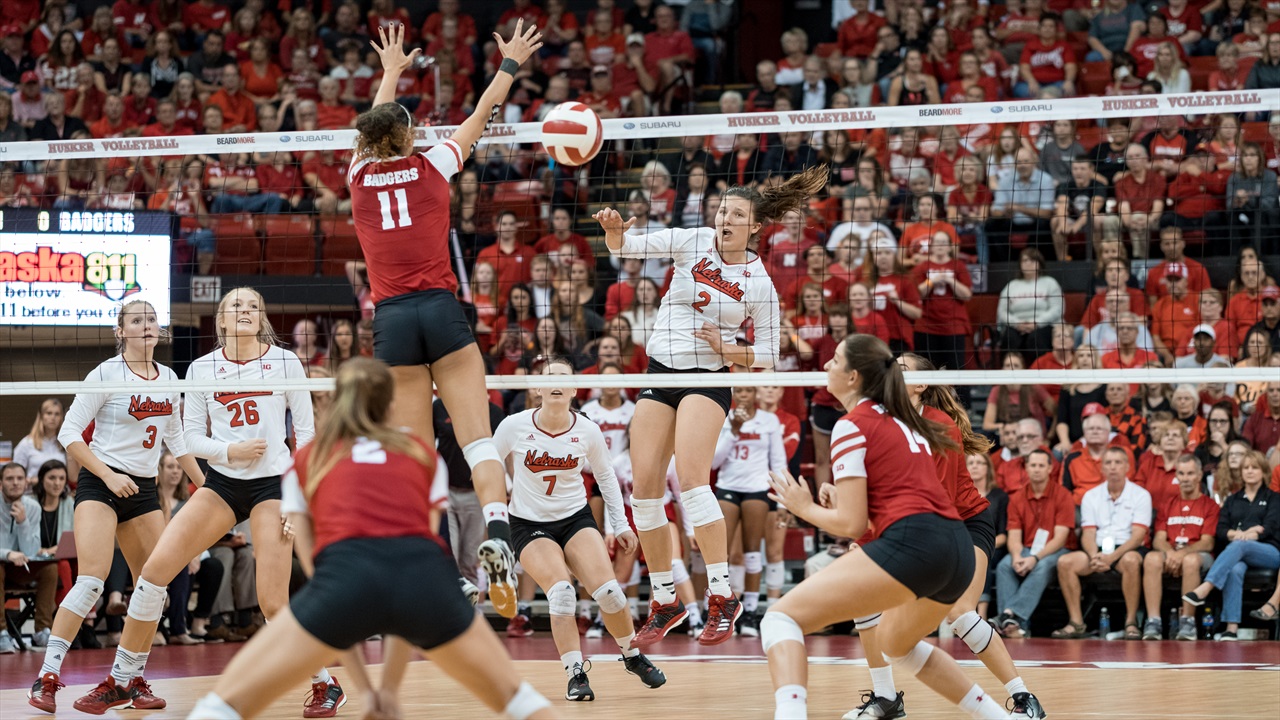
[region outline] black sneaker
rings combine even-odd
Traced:
[[[627,672],[640,678],[645,686],[652,689],[660,687],[667,681],[664,673],[659,669],[641,652],[634,656],[622,658]]]
[[[880,720],[885,719],[892,720],[906,717],[904,702],[904,693],[900,690],[894,699],[890,699],[877,696],[872,692],[864,692],[862,696],[863,704],[845,714],[841,720]]]
[[[1013,706],[1009,716],[1009,720],[1042,720],[1046,717],[1046,713],[1036,697],[1027,691],[1013,694],[1010,700]]]
[[[575,664],[567,686],[566,699],[572,701],[591,701],[595,699],[594,693],[589,685],[587,674],[590,668],[590,661]]]

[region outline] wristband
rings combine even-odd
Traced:
[[[520,64],[511,58],[504,58],[501,63],[499,68],[499,72],[506,72],[514,78],[514,76],[519,69]]]

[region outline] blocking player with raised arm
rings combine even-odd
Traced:
[[[313,444],[299,450],[285,476],[282,506],[297,533],[298,558],[311,581],[290,599],[289,604],[234,657],[211,692],[199,700],[189,717],[201,720],[233,720],[257,715],[316,668],[378,633],[402,647],[411,643],[488,707],[512,720],[544,720],[555,716],[546,699],[521,679],[486,621],[459,591],[457,566],[434,530],[439,524],[447,483],[435,470],[436,454],[431,447],[391,426],[389,419],[394,392],[392,375],[384,363],[359,356],[344,363],[338,371],[331,409]],[[398,684],[388,684],[392,669],[384,665],[382,685],[366,702],[366,717],[402,717],[397,699]],[[398,679],[406,654],[396,652],[396,674]]]
[[[120,307],[115,332],[119,354],[103,362],[88,374],[85,381],[129,384],[129,392],[78,392],[57,437],[71,459],[80,464],[74,518],[78,576],[61,603],[54,620],[41,671],[27,696],[32,707],[54,714],[62,664],[82,624],[102,594],[117,541],[134,578],[138,578],[165,527],[154,476],[165,445],[194,482],[200,485],[204,477],[182,434],[180,392],[148,390],[149,382],[177,380],[171,369],[154,361],[154,349],[165,334],[150,303],[136,299]],[[108,708],[127,704],[139,709],[165,708],[164,701],[154,697],[140,673],[117,686],[111,678],[74,704],[77,710],[100,715]],[[86,443],[82,436],[92,422],[94,426],[92,440]]]
[[[870,524],[878,530],[878,538],[843,555],[772,604],[761,622],[761,638],[775,688],[775,719],[802,720],[807,717],[807,657],[803,635],[836,623],[882,613],[878,633],[881,649],[895,668],[910,673],[974,718],[1006,719],[1005,709],[969,679],[946,652],[923,641],[964,594],[973,579],[975,565],[972,540],[939,479],[932,453],[959,449],[942,425],[925,418],[914,408],[899,365],[886,343],[870,335],[853,335],[841,341],[826,368],[828,389],[848,411],[833,427],[831,451],[835,491],[822,494],[834,500],[834,508],[816,505],[807,484],[784,474],[772,476],[773,497],[792,514],[838,537],[861,537]]]
[[[494,442],[500,457],[512,464],[512,488],[509,509],[512,544],[523,568],[543,589],[547,597],[553,637],[569,680],[565,698],[572,701],[592,701],[595,697],[586,677],[591,664],[584,661],[575,620],[576,594],[570,577],[577,577],[600,606],[606,628],[619,645],[627,672],[638,676],[647,687],[658,688],[666,682],[665,676],[632,644],[635,634],[624,590],[615,578],[606,547],[586,500],[583,471],[589,462],[604,501],[609,525],[618,543],[626,550],[634,550],[637,541],[624,512],[622,495],[613,472],[610,453],[598,424],[570,409],[575,392],[569,388],[539,388],[541,406],[506,418],[495,433]],[[553,358],[543,366],[543,375],[572,376],[573,368],[564,358]]]
[[[413,64],[421,49],[404,52],[404,25],[379,28],[380,43],[372,43],[380,57],[384,73],[370,110],[357,117],[357,146],[347,177],[356,232],[364,255],[371,295],[377,311],[374,317],[374,356],[389,364],[396,381],[393,425],[407,428],[430,445],[433,441],[432,411],[433,383],[450,412],[457,440],[472,471],[474,485],[488,525],[489,539],[480,545],[479,556],[489,582],[489,596],[498,612],[509,619],[516,614],[516,580],[505,506],[506,489],[502,464],[494,449],[488,419],[484,361],[456,294],[459,285],[450,263],[450,178],[459,172],[507,96],[520,65],[541,46],[541,35],[518,19],[511,41],[493,35],[503,59],[493,80],[476,103],[476,109],[445,142],[424,153],[414,153],[414,120],[408,109],[394,101],[400,75]]]
[[[769,370],[778,358],[781,314],[777,294],[757,251],[761,228],[791,210],[807,207],[808,199],[825,185],[828,174],[826,165],[810,168],[764,191],[738,185],[725,191],[713,227],[662,230],[648,234],[627,234],[637,218],[625,220],[610,207],[595,213],[610,252],[623,258],[673,258],[672,282],[645,350],[650,358],[648,374],[723,373],[732,365]],[[652,585],[651,611],[634,644],[640,648],[657,642],[688,615],[683,603],[676,597],[672,568],[672,544],[663,503],[666,470],[674,452],[683,509],[694,525],[697,544],[706,562],[709,588],[707,619],[698,642],[709,646],[729,640],[743,607],[730,588],[726,534],[722,511],[708,482],[716,441],[730,405],[729,382],[724,387],[649,388],[640,393],[631,432],[635,485],[632,506]],[[755,345],[739,347],[734,336],[748,317],[754,322]]]

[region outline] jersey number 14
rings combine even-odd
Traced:
[[[386,230],[411,226],[413,220],[410,216],[406,190],[402,187],[393,191],[385,191],[377,193],[382,217],[382,229]],[[393,205],[396,211],[398,218],[393,218]]]

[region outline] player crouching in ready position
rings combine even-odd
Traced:
[[[589,464],[604,500],[610,527],[616,532],[616,541],[625,552],[633,552],[638,542],[626,518],[621,491],[612,467],[610,453],[598,424],[569,408],[575,392],[567,388],[541,388],[542,406],[510,416],[501,423],[493,440],[504,463],[511,458],[513,484],[509,512],[513,548],[525,571],[541,586],[547,596],[553,636],[569,679],[566,699],[574,701],[595,700],[586,676],[591,664],[584,662],[575,617],[577,595],[571,580],[571,573],[587,588],[600,607],[606,629],[616,639],[627,671],[639,677],[650,689],[662,686],[667,677],[631,644],[635,634],[624,590],[617,581],[606,547],[587,502],[582,470]],[[573,369],[565,359],[549,359],[542,372],[547,375],[573,375]]]
[[[282,508],[295,529],[297,554],[312,580],[232,659],[213,690],[198,702],[189,717],[201,720],[229,720],[258,715],[282,693],[370,636],[381,634],[405,639],[490,708],[514,720],[555,718],[547,700],[520,679],[500,641],[459,589],[457,566],[434,532],[448,491],[435,472],[435,452],[419,440],[390,428],[387,421],[394,391],[391,373],[381,361],[357,357],[346,362],[339,371],[331,410],[312,444],[300,450],[283,480]],[[400,717],[393,690],[388,687],[384,668],[384,684],[366,712],[381,717]]]

